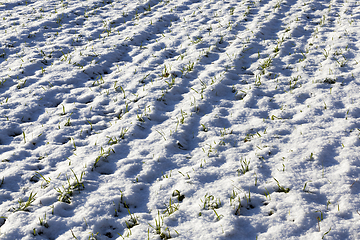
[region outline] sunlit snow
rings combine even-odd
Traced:
[[[360,1],[351,0],[135,0],[0,0],[0,239],[170,239],[360,239],[360,229]]]

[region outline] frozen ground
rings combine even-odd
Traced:
[[[360,2],[353,0],[218,0],[148,0],[136,1],[114,0],[1,0],[0,8],[0,239],[7,239],[197,239],[360,239],[360,94]]]

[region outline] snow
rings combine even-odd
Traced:
[[[113,0],[1,0],[0,8],[0,239],[7,239],[331,239],[360,239],[360,224],[360,148],[360,70],[358,64],[360,60],[360,2],[353,0],[241,0],[178,0],[139,0],[135,1]]]

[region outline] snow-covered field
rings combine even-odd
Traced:
[[[113,0],[0,0],[0,239],[293,239],[360,239],[360,1],[351,0]]]

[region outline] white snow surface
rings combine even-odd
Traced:
[[[360,239],[360,2],[355,0],[110,0],[0,0],[0,239],[314,239]]]

